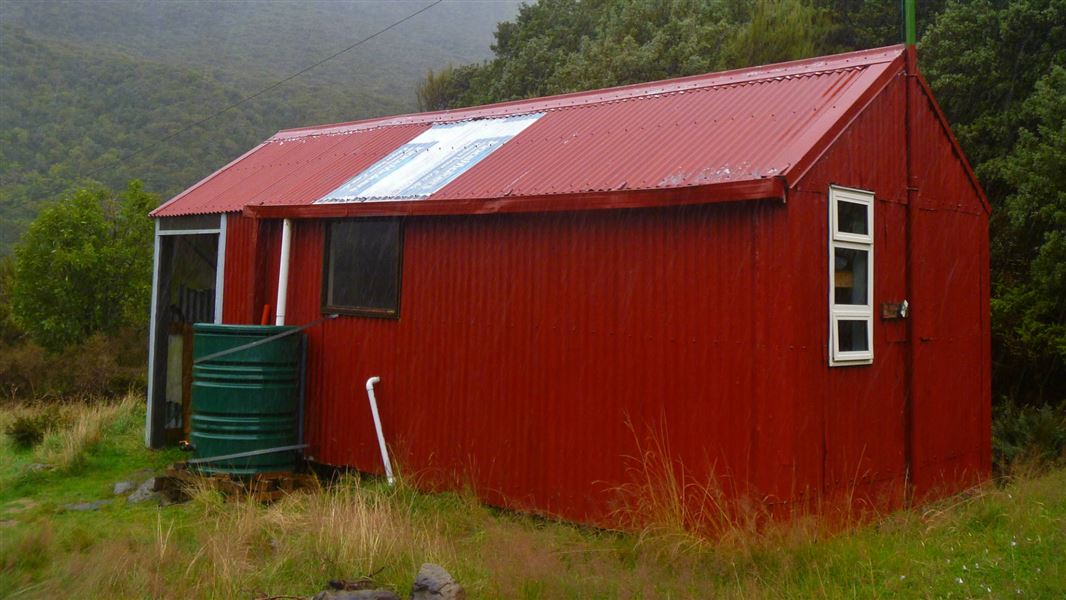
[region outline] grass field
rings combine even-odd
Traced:
[[[158,469],[180,458],[174,451],[154,452],[142,448],[143,409],[141,400],[133,396],[117,403],[67,406],[53,417],[60,425],[34,450],[17,450],[5,435],[0,443],[0,598],[252,598],[279,595],[311,596],[333,578],[354,578],[376,572],[376,581],[405,595],[421,562],[443,564],[474,598],[601,598],[814,597],[837,598],[1062,598],[1066,597],[1066,470],[1057,470],[987,487],[937,504],[901,512],[847,532],[831,534],[811,520],[714,543],[651,527],[641,535],[594,530],[490,509],[461,494],[421,494],[402,484],[390,489],[379,482],[350,479],[315,494],[296,494],[271,506],[224,502],[212,492],[198,492],[191,502],[176,505],[130,504],[112,494],[112,485],[145,468]],[[0,430],[17,417],[41,408],[9,405],[0,409]],[[97,511],[80,512],[63,509],[68,503],[113,499]]]

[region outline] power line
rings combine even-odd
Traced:
[[[417,11],[389,25],[337,52],[274,83],[236,101],[195,122],[183,127],[152,144],[153,146],[163,144],[193,128],[201,125],[286,83],[347,52],[387,32],[392,29],[440,4],[444,0],[436,0]],[[148,144],[119,157],[116,161],[122,162],[139,154],[148,148]],[[90,177],[104,169],[108,165],[103,165],[80,177]]]

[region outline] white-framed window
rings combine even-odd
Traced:
[[[829,336],[828,349],[830,366],[864,365],[873,363],[874,243],[874,196],[872,192],[835,186],[829,186],[829,254],[828,258],[829,290]]]

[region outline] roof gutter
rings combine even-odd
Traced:
[[[298,205],[246,205],[243,210],[245,216],[263,219],[299,219],[397,216],[416,216],[574,211],[675,206],[757,200],[775,200],[786,201],[788,184],[783,176],[761,179],[674,188],[665,188],[514,197],[474,199],[446,199],[408,200]]]

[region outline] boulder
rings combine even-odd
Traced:
[[[412,589],[410,600],[466,600],[465,591],[442,566],[431,563],[425,563],[420,568]]]
[[[115,483],[113,487],[113,495],[121,495],[125,494],[133,489],[135,485],[135,483],[131,481],[121,481]]]
[[[150,478],[142,483],[135,491],[128,496],[127,502],[132,504],[150,500],[159,500],[160,494],[155,491],[156,483],[155,478]]]

